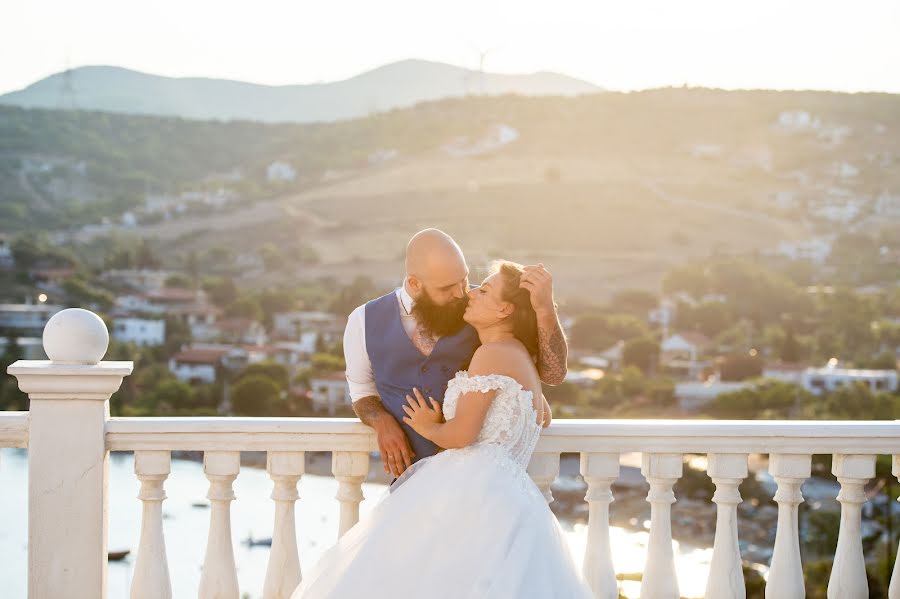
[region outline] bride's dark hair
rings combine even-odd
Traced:
[[[524,272],[523,266],[514,262],[499,259],[491,264],[491,273],[500,273],[502,282],[501,293],[501,299],[514,304],[514,310],[510,316],[513,327],[513,334],[526,348],[533,357],[538,357],[539,348],[537,317],[531,302],[530,291],[520,287],[521,277]]]

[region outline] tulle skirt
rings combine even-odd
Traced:
[[[559,522],[526,472],[500,446],[483,444],[442,452],[417,463],[395,482],[371,513],[346,533],[335,546],[328,550],[304,577],[290,599],[591,599],[592,595],[573,560]]]

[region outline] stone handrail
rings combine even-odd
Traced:
[[[101,362],[109,336],[97,315],[73,308],[55,314],[43,332],[48,361],[19,361],[7,368],[30,398],[30,412],[0,413],[0,446],[29,448],[28,599],[106,599],[109,451],[133,451],[143,510],[141,534],[132,582],[131,599],[172,599],[162,524],[162,508],[173,449],[204,451],[203,470],[209,482],[210,522],[199,599],[238,599],[238,588],[232,543],[230,505],[234,498],[232,484],[240,469],[240,450],[267,451],[267,470],[275,485],[271,498],[276,504],[272,547],[263,593],[264,599],[287,599],[301,578],[295,531],[294,509],[306,451],[331,451],[332,471],[339,484],[336,498],[340,505],[339,536],[358,522],[362,483],[369,471],[369,453],[378,449],[371,431],[355,420],[286,418],[110,418],[108,400],[132,369],[131,362]],[[840,483],[841,524],[828,591],[829,599],[866,599],[868,592],[860,526],[865,484],[873,477],[876,455],[893,455],[893,475],[900,478],[900,422],[852,422],[701,421],[555,420],[542,436],[527,471],[549,502],[553,500],[549,487],[558,474],[560,453],[580,453],[580,471],[586,482],[589,517],[583,572],[597,598],[614,599],[618,596],[609,532],[611,486],[619,476],[621,453],[640,452],[642,459],[641,471],[650,486],[651,527],[640,592],[644,599],[679,599],[672,547],[670,507],[675,501],[673,486],[682,475],[685,453],[707,454],[707,472],[714,482],[717,522],[706,599],[744,598],[744,587],[737,526],[738,486],[748,475],[748,454],[769,454],[769,471],[777,484],[778,523],[766,590],[766,599],[802,599],[805,595],[798,529],[798,506],[803,500],[799,487],[810,476],[812,454],[833,454],[832,471]],[[888,598],[900,599],[900,565],[898,561]]]

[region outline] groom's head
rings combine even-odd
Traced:
[[[406,258],[406,271],[409,291],[414,300],[413,313],[421,325],[437,336],[453,334],[464,325],[463,315],[468,297],[468,269],[461,249],[449,235],[437,229],[426,229],[414,235],[407,245]]]

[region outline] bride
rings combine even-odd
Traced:
[[[464,319],[477,330],[481,343],[473,357],[468,371],[460,371],[448,384],[443,405],[413,389],[403,419],[418,433],[446,450],[415,463],[391,485],[389,494],[322,556],[292,595],[292,599],[515,599],[590,599],[592,595],[571,558],[561,527],[525,470],[543,427],[549,424],[550,414],[533,360],[538,351],[537,323],[527,290],[518,287],[523,267],[510,262],[499,262],[480,286],[470,291]]]

